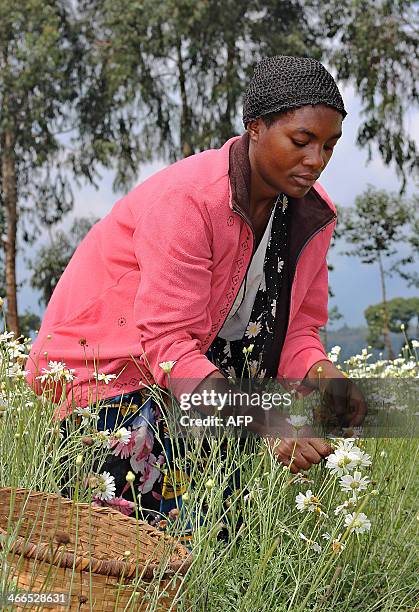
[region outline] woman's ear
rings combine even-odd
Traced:
[[[258,142],[259,137],[262,127],[262,121],[261,117],[251,121],[247,124],[246,129],[249,135],[250,140],[256,143]]]

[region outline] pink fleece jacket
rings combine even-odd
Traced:
[[[94,399],[109,397],[139,389],[153,381],[166,388],[169,380],[159,364],[165,361],[176,361],[171,373],[171,388],[178,398],[183,391],[190,391],[204,378],[218,369],[204,355],[224,322],[246,273],[253,251],[253,235],[250,227],[232,207],[229,177],[229,150],[236,137],[229,140],[219,149],[206,151],[173,164],[149,178],[116,203],[109,214],[93,227],[78,247],[61,278],[48,305],[39,333],[34,343],[26,366],[28,382],[41,394],[43,387],[37,379],[50,360],[62,361],[74,371],[75,380],[67,385],[67,401],[60,401],[61,387],[57,387],[56,397],[62,418],[73,406],[84,406]],[[278,377],[302,379],[314,363],[327,358],[319,337],[318,329],[328,321],[328,275],[326,257],[335,223],[334,219],[305,244],[298,261],[292,286],[288,328],[278,368]],[[107,385],[94,380],[93,373],[95,369],[100,373],[117,374],[117,378]],[[322,187],[317,183],[314,188],[334,213],[335,208]]]

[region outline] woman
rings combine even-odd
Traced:
[[[104,398],[109,409],[100,413],[98,428],[114,427],[119,403],[136,405],[127,425],[127,444],[122,440],[107,466],[116,479],[116,497],[126,489],[125,475],[129,469],[135,473],[135,484],[142,495],[142,505],[165,512],[182,502],[162,477],[160,468],[167,457],[151,434],[146,422],[162,423],[157,406],[148,396],[143,384],[168,385],[168,370],[173,395],[209,388],[230,374],[241,375],[245,351],[253,344],[250,360],[252,378],[302,379],[316,386],[321,379],[344,379],[326,355],[317,330],[326,323],[328,290],[326,257],[336,220],[336,209],[322,187],[316,182],[330,160],[339,137],[346,111],[335,81],[325,68],[314,59],[279,56],[264,59],[257,66],[244,99],[243,119],[246,130],[244,136],[231,138],[220,149],[206,151],[178,162],[155,174],[115,204],[110,213],[94,226],[78,248],[62,276],[51,299],[27,364],[29,382],[41,393],[40,375],[50,360],[61,361],[74,371],[75,380],[67,386],[68,400],[61,405],[60,415],[63,419],[71,410]],[[297,439],[291,470],[295,472],[318,462],[332,450],[319,438]],[[365,413],[365,402],[357,388],[344,378],[347,424],[359,425]],[[295,441],[283,438],[274,451],[282,463],[289,465]],[[333,384],[325,383],[330,397],[338,397]]]

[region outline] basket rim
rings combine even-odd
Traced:
[[[13,492],[17,494],[21,493],[26,494],[28,498],[34,498],[38,497],[47,499],[56,500],[65,505],[76,505],[82,509],[91,509],[92,512],[99,514],[112,514],[118,522],[130,524],[134,523],[138,524],[135,518],[124,514],[113,508],[112,507],[95,505],[87,502],[77,502],[71,499],[56,493],[51,493],[43,491],[39,491],[20,487],[0,487],[0,508],[2,504],[2,494],[4,493]],[[161,533],[146,521],[142,520],[138,520],[138,523],[147,531]]]
[[[50,564],[62,568],[72,568],[98,575],[103,575],[127,579],[132,578],[138,571],[138,578],[149,580],[155,577],[155,573],[159,570],[161,563],[136,564],[128,561],[98,559],[92,556],[78,555],[72,552],[65,551],[65,545],[57,545],[52,551],[50,545],[46,543],[35,544],[27,541],[18,535],[9,549],[10,553]],[[180,571],[185,572],[191,565],[193,559],[191,553],[185,559],[171,562],[168,568],[162,572],[160,578],[165,580]],[[0,536],[7,536],[7,532],[0,528]],[[0,537],[0,549],[9,548],[4,545]]]
[[[42,542],[36,544],[20,536],[16,537],[10,548],[4,545],[3,539],[7,539],[7,532],[0,526],[0,549],[9,548],[10,553],[22,556],[28,559],[34,559],[46,562],[64,568],[74,568],[95,574],[111,576],[117,578],[131,578],[138,573],[138,577],[146,579],[152,579],[161,566],[161,562],[143,563],[114,559],[106,560],[82,553],[77,554],[73,552],[65,550],[66,545],[57,543],[53,550],[50,543]],[[78,502],[54,493],[50,493],[22,488],[6,487],[0,487],[0,493],[5,492],[27,493],[27,497],[36,497],[59,500],[61,503],[81,506],[95,513],[102,514],[113,514],[119,522],[137,526],[137,519],[125,515],[112,508],[94,506],[85,502]],[[172,544],[186,553],[183,559],[170,561],[167,568],[161,574],[162,579],[172,576],[178,572],[186,573],[193,561],[193,554],[172,536],[162,533],[145,521],[138,521],[147,532],[157,533],[165,538],[170,538]]]

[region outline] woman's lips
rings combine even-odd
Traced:
[[[304,177],[298,176],[292,176],[290,177],[298,186],[303,187],[310,187],[315,183],[316,179],[309,179]]]

